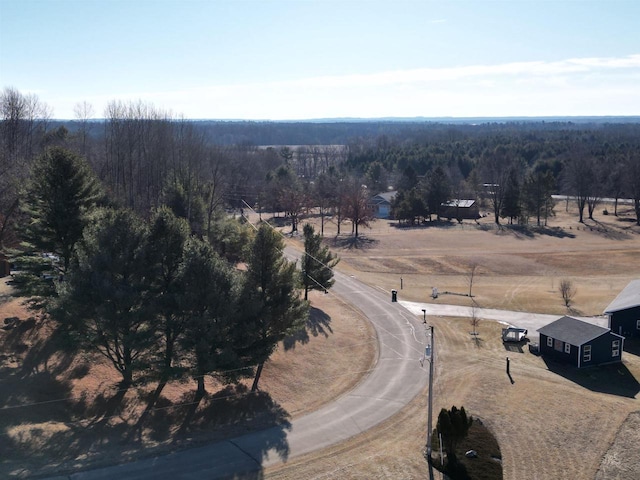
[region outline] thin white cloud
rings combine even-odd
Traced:
[[[458,80],[470,78],[501,76],[539,76],[562,75],[617,69],[640,69],[640,55],[631,55],[626,57],[614,58],[580,58],[551,62],[538,61],[522,62],[515,62],[491,65],[476,65],[440,68],[427,68],[391,71],[368,74],[314,77],[275,83],[279,85],[293,87],[308,87],[341,88],[372,86],[387,86],[395,84],[436,82]]]
[[[300,119],[333,117],[418,116],[619,115],[640,115],[640,53],[628,56],[572,58],[558,61],[513,62],[490,65],[472,65],[441,68],[423,68],[362,74],[327,76],[278,81],[203,86],[192,89],[169,91],[129,92],[125,95],[96,95],[89,99],[100,113],[108,101],[115,99],[140,99],[151,102],[157,107],[183,113],[188,118]]]

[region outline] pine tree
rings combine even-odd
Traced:
[[[327,246],[322,244],[322,240],[320,235],[315,233],[313,226],[306,224],[303,229],[305,252],[301,261],[302,267],[302,281],[305,293],[303,299],[308,300],[308,290],[324,290],[325,292],[334,284],[333,273],[332,269],[338,264],[339,259],[336,255],[332,254]]]
[[[21,233],[23,238],[34,251],[49,252],[59,256],[61,273],[66,273],[76,244],[81,237],[89,215],[103,197],[101,187],[86,161],[72,152],[59,147],[55,147],[50,149],[37,159],[27,188],[27,192],[23,206],[23,212],[28,218]]]
[[[95,350],[110,360],[115,368],[121,373],[123,385],[131,385],[134,370],[146,362],[149,353],[156,343],[153,329],[148,321],[151,303],[148,264],[145,251],[147,231],[144,223],[129,210],[109,210],[101,211],[96,217],[96,221],[86,228],[82,240],[78,244],[76,258],[70,269],[67,281],[59,283],[59,300],[54,314],[63,321],[68,330],[76,334],[76,339],[82,347]]]
[[[441,409],[438,418],[436,429],[434,433],[436,435],[441,434],[442,438],[450,463],[456,463],[456,456],[455,451],[459,442],[466,437],[470,427],[473,421],[472,417],[467,417],[464,407],[459,408],[452,406],[451,410]]]
[[[242,326],[235,318],[239,284],[234,269],[214,251],[210,245],[192,237],[186,245],[180,280],[183,290],[179,303],[186,321],[183,335],[180,342],[184,350],[190,353],[192,375],[197,382],[199,395],[205,394],[204,377],[208,374],[215,374],[224,379],[232,379],[240,375],[240,358],[235,351],[236,339],[243,332],[237,332]]]
[[[154,316],[157,320],[157,327],[164,339],[164,350],[162,364],[162,376],[166,379],[170,371],[175,353],[176,342],[184,331],[187,319],[181,304],[184,288],[180,274],[184,256],[184,249],[189,236],[189,225],[186,219],[178,218],[168,207],[162,207],[153,213],[147,244],[146,253],[150,271],[149,277],[152,290],[151,295],[156,299],[153,303]]]
[[[302,300],[296,288],[297,280],[295,264],[286,260],[283,256],[284,243],[281,237],[267,225],[262,225],[258,231],[252,247],[245,278],[244,290],[242,294],[245,329],[245,352],[258,366],[251,391],[257,390],[264,363],[276,349],[278,343],[287,336],[303,327],[308,317],[308,303]]]

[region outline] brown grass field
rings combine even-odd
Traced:
[[[475,299],[481,307],[554,314],[599,315],[629,281],[640,276],[640,229],[631,222],[632,211],[619,209],[619,217],[595,215],[596,220],[578,224],[576,211],[560,203],[548,227],[535,234],[521,229],[497,229],[488,217],[475,224],[398,229],[389,221],[377,221],[370,230],[362,230],[367,239],[357,248],[342,248],[340,269],[386,291],[397,289],[401,300],[470,305],[470,298],[459,295],[442,295],[434,301],[429,296],[434,285],[441,292],[468,293],[470,265],[477,265],[472,289]],[[504,479],[580,479],[599,478],[640,479],[640,462],[637,457],[640,430],[624,427],[637,419],[640,372],[640,357],[625,352],[623,365],[578,371],[546,363],[525,348],[507,351],[499,336],[501,325],[490,321],[480,321],[478,342],[473,339],[468,318],[428,318],[436,330],[436,370],[434,388],[434,413],[457,404],[484,422],[496,436],[502,452]],[[267,479],[326,478],[371,479],[426,478],[423,454],[426,431],[427,391],[393,418],[376,428],[339,445],[267,470]],[[557,289],[562,278],[571,280],[577,290],[572,311],[568,312]],[[511,362],[512,385],[504,370],[507,355]]]
[[[281,347],[265,369],[259,395],[247,395],[246,385],[225,389],[211,381],[206,385],[210,394],[197,405],[192,405],[196,382],[168,384],[152,411],[144,412],[156,384],[116,392],[117,377],[107,364],[93,356],[67,357],[58,350],[49,322],[27,311],[18,300],[0,299],[0,318],[19,316],[20,326],[0,333],[0,477],[24,478],[93,467],[205,443],[276,423],[282,425],[351,389],[374,364],[376,342],[371,327],[359,314],[334,295],[313,294],[313,315],[306,334]],[[619,217],[596,214],[596,220],[578,224],[576,212],[561,203],[545,229],[495,228],[489,217],[461,225],[397,228],[389,221],[376,221],[354,248],[345,235],[335,240],[335,225],[325,225],[325,238],[342,259],[338,269],[386,291],[397,288],[401,300],[469,305],[469,298],[455,293],[468,293],[471,265],[476,265],[472,294],[481,307],[564,315],[567,311],[557,288],[561,279],[570,279],[577,289],[571,314],[598,315],[629,281],[640,276],[640,228],[633,225],[630,212],[621,208]],[[476,342],[470,334],[469,319],[429,318],[436,331],[436,370],[434,386],[434,411],[461,405],[491,429],[500,444],[505,479],[611,478],[640,479],[640,462],[637,458],[638,429],[640,357],[625,351],[623,365],[577,371],[546,363],[525,348],[506,351],[499,337],[500,324],[481,320]],[[427,396],[425,391],[394,417],[379,426],[348,441],[265,470],[265,479],[333,478],[361,479],[424,479],[427,467],[422,455],[425,442]],[[504,370],[507,355],[511,361],[512,384]],[[446,293],[434,300],[429,297],[433,286]],[[288,241],[300,245],[298,237]]]

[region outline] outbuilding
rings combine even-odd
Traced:
[[[568,316],[563,316],[557,320],[537,330],[540,335],[539,350],[541,355],[563,362],[571,364],[579,368],[621,362],[624,341],[624,337],[612,332],[607,328],[596,325]]]
[[[608,317],[609,321],[608,325],[612,331],[625,336],[640,336],[640,278],[630,282],[606,308],[604,312]]]
[[[370,206],[373,210],[376,217],[382,219],[391,218],[391,206],[397,194],[397,191],[389,191],[387,192],[379,193],[370,199]]]
[[[466,219],[476,219],[480,218],[479,209],[476,201],[471,199],[455,199],[442,204],[441,203],[439,214],[439,216],[444,218],[461,220]]]

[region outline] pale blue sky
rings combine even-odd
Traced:
[[[25,93],[34,93],[53,108],[54,118],[73,118],[73,106],[83,100],[94,106],[96,117],[103,117],[105,105],[112,100],[142,100],[186,118],[263,119],[300,119],[338,117],[617,115],[640,115],[640,0],[558,1],[354,0],[237,0],[233,1],[167,0],[0,0],[0,87],[12,86]]]

